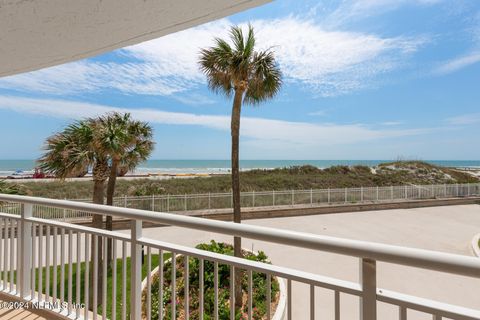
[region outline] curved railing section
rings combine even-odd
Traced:
[[[377,261],[443,272],[480,279],[480,259],[445,253],[289,231],[257,226],[239,224],[171,214],[59,200],[10,195],[0,195],[0,201],[4,204],[17,204],[18,212],[0,213],[0,282],[2,291],[25,302],[42,304],[55,313],[70,318],[96,319],[97,315],[113,319],[142,319],[142,304],[147,311],[146,316],[151,319],[152,293],[148,289],[146,297],[142,300],[142,271],[150,276],[154,259],[158,265],[160,283],[164,280],[163,265],[165,252],[174,257],[180,254],[187,259],[198,259],[200,267],[199,278],[199,316],[203,320],[204,308],[204,272],[203,267],[205,262],[230,266],[231,278],[239,269],[267,275],[267,318],[271,319],[270,305],[272,301],[270,286],[272,277],[285,278],[287,285],[287,319],[292,319],[292,283],[297,282],[310,286],[310,296],[301,297],[310,301],[310,315],[313,320],[316,312],[315,291],[317,287],[330,290],[334,297],[332,304],[333,319],[339,320],[343,295],[357,296],[360,300],[360,315],[363,320],[377,320],[377,303],[382,302],[398,308],[398,319],[407,319],[407,310],[415,310],[430,314],[436,319],[480,319],[480,311],[397,293],[377,288],[376,265]],[[150,222],[260,240],[280,244],[355,257],[360,260],[360,283],[355,283],[293,269],[247,260],[147,238],[142,236],[142,222]],[[52,208],[84,212],[94,215],[110,215],[132,220],[130,233],[113,232],[49,219],[34,217],[34,211]],[[174,280],[169,314],[177,314],[179,308],[186,319],[191,311],[188,301],[189,277],[185,277],[184,292],[178,292]],[[107,266],[110,242],[113,261],[121,261]],[[214,296],[215,309],[214,313],[218,312],[218,289]],[[158,308],[160,317],[167,312],[161,303]],[[181,294],[188,303],[178,303],[177,298]],[[247,300],[251,303],[252,292],[249,284]],[[160,285],[158,295],[163,298],[164,285]],[[252,320],[252,308],[247,308],[248,318]],[[234,295],[230,294],[230,305],[234,306]],[[176,279],[174,267],[170,279]],[[236,312],[231,309],[230,313],[232,320]],[[151,279],[147,278],[147,286],[151,287]],[[146,252],[145,264],[141,259]],[[218,319],[218,314],[213,314],[213,319]],[[235,290],[231,281],[230,290]],[[188,273],[188,267],[182,271]]]

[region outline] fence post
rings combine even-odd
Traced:
[[[33,204],[23,204],[22,207],[20,229],[17,235],[18,239],[20,239],[20,263],[18,267],[18,272],[20,288],[20,298],[26,299],[31,293],[31,279],[32,257],[32,223],[25,220],[33,216]]]
[[[170,197],[168,193],[167,196],[167,210],[165,211],[169,212],[169,204],[170,198],[169,200]]]
[[[292,205],[293,207],[294,203],[294,190],[292,189],[291,191]]]
[[[404,187],[405,199],[408,199],[407,185],[404,185]]]
[[[273,190],[272,193],[272,197],[273,201],[272,202],[273,204],[271,205],[275,206],[275,190]]]
[[[447,186],[448,185],[444,184],[444,196],[446,199],[447,195]]]
[[[63,220],[65,223],[66,219],[66,209],[63,209]],[[65,197],[64,200],[67,200]]]
[[[127,205],[127,195],[125,195],[124,198],[124,206],[126,209]]]
[[[252,207],[255,207],[255,190],[253,190],[252,195]]]
[[[393,186],[391,186],[391,200],[395,199],[394,198],[393,191]]]
[[[156,195],[152,194],[152,200],[151,209],[152,207],[151,211],[155,211],[155,196]]]
[[[330,189],[329,187],[327,190],[327,203],[330,204],[331,200],[331,196]]]
[[[376,200],[378,203],[379,199],[379,188],[380,187],[376,186]]]
[[[136,320],[141,320],[141,307],[142,303],[141,301],[142,281],[141,277],[142,269],[142,246],[138,244],[138,240],[142,237],[142,221],[135,219],[131,221],[131,292],[130,303],[131,309],[130,313],[131,319]]]
[[[361,188],[361,202],[363,202],[364,196],[363,185]]]
[[[457,182],[456,187],[456,197],[459,197],[459,186]]]
[[[185,194],[184,197],[184,211],[187,211],[187,194]]]
[[[211,194],[209,191],[208,196],[208,209],[211,209]]]
[[[467,183],[467,196],[470,196],[470,183]]]
[[[377,305],[376,296],[376,262],[377,261],[365,258],[360,259],[360,274],[362,289],[362,296],[360,300],[360,320],[376,320],[377,316],[376,303]]]
[[[345,199],[344,198],[345,202],[346,204],[347,202],[347,188],[344,189],[344,193]]]

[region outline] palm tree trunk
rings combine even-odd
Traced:
[[[243,95],[243,90],[236,90],[232,109],[231,122],[231,136],[232,140],[231,153],[232,179],[233,214],[233,221],[236,223],[241,223],[240,187],[239,162],[239,143],[240,123],[241,107]],[[237,308],[241,308],[242,304],[242,287],[241,285],[242,273],[240,269],[236,269],[235,276],[235,304]],[[237,257],[242,257],[241,237],[234,237],[234,255]]]
[[[113,160],[111,165],[109,179],[108,177],[106,204],[112,207],[113,203],[113,200],[116,182],[118,167],[118,160]],[[107,241],[107,268],[110,268],[112,263],[113,255],[112,249],[113,245],[112,239],[109,238]],[[112,231],[113,229],[113,221],[112,216],[106,216],[106,229]]]
[[[104,203],[105,182],[108,174],[108,165],[106,161],[100,161],[98,159],[93,171],[94,188],[93,193],[93,203],[103,205]],[[93,290],[97,290],[97,297],[101,297],[102,291],[102,276],[103,278],[102,269],[102,238],[98,237],[97,246],[97,253],[98,269],[97,276],[98,282],[97,288],[93,288],[93,253],[95,249],[93,238],[92,235],[91,242],[91,249],[90,256],[91,254],[90,269],[92,273],[90,277],[90,292],[93,293]],[[95,214],[92,218],[92,226],[95,228],[103,229],[103,216]],[[92,293],[89,297],[89,304],[91,311],[93,306],[93,297]],[[96,301],[101,301],[101,298]]]

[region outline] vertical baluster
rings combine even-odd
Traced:
[[[68,295],[68,314],[70,315],[72,312],[72,282],[73,274],[72,270],[73,266],[72,259],[73,261],[73,234],[72,230],[69,230],[68,233],[68,283],[67,293]]]
[[[171,307],[172,315],[172,319],[176,319],[176,300],[177,296],[176,291],[176,253],[172,251],[172,266],[171,277],[172,281],[171,282],[172,287],[171,291],[172,293],[172,297],[171,302],[172,300]]]
[[[40,301],[44,300],[42,295],[43,291],[43,225],[39,225],[38,235],[39,241],[38,239],[39,249],[39,254],[38,258],[39,262],[38,277],[38,287],[37,291],[38,295],[38,300]]]
[[[102,239],[102,251],[103,255],[102,262],[102,319],[106,319],[107,305],[107,262],[108,258],[107,245],[108,240],[106,236],[100,239]]]
[[[127,250],[126,243],[125,241],[122,241],[122,320],[126,320],[126,261],[127,257],[126,250]]]
[[[13,287],[15,283],[13,279],[13,269],[15,269],[15,221],[17,220],[10,219],[10,292],[13,292]]]
[[[50,300],[50,226],[46,224],[46,250],[45,248],[46,256],[46,261],[45,280],[45,293],[46,301],[49,302]]]
[[[146,306],[147,319],[150,320],[151,318],[151,248],[149,245],[147,248],[147,276],[146,274],[147,282],[147,308]]]
[[[407,320],[407,309],[403,306],[399,306],[399,320]]]
[[[9,263],[8,259],[10,256],[8,252],[10,237],[9,219],[5,219],[5,240],[3,243],[5,260],[3,262],[3,276],[5,280],[5,289],[7,292],[10,284],[10,279],[8,278],[9,274],[8,272],[9,268]]]
[[[31,299],[34,299],[35,295],[36,277],[36,267],[37,261],[36,257],[37,253],[36,242],[37,237],[36,239],[37,228],[35,224],[32,224],[32,260],[31,281]],[[6,256],[5,254],[5,258],[4,263],[6,260]],[[4,275],[5,279],[6,282],[6,275]],[[6,239],[4,239],[5,243]]]
[[[5,290],[6,288],[7,283],[6,278],[3,277],[4,263],[3,247],[3,243],[2,242],[6,241],[6,238],[4,230],[5,219],[0,219],[0,278],[2,285],[2,290]]]
[[[232,264],[230,267],[230,319],[233,320],[235,319],[235,279],[234,281],[235,275],[235,268]]]
[[[184,269],[185,275],[184,273],[185,283],[185,289],[184,298],[185,296],[184,303],[185,319],[188,320],[189,318],[189,274],[190,276],[189,269],[189,257],[187,256],[185,256],[185,265]]]
[[[199,264],[200,262],[199,269],[199,303],[200,311],[199,309],[200,316],[200,320],[203,320],[204,318],[204,260],[202,259],[200,259]]]
[[[253,273],[251,269],[248,272],[248,319],[251,320],[252,320],[253,310]]]
[[[315,287],[314,285],[310,285],[310,319],[313,320],[315,319]]]
[[[158,294],[159,304],[159,320],[163,320],[163,311],[164,313],[163,306],[163,293],[164,277],[163,272],[164,262],[164,258],[163,256],[164,254],[162,249],[159,249],[159,263],[158,267],[159,277],[159,290]]]
[[[266,287],[267,292],[266,296],[267,302],[267,320],[270,320],[271,318],[271,276],[270,274],[266,274],[267,280],[266,284],[267,288]]]
[[[117,240],[113,238],[112,239],[112,254],[113,258],[112,267],[112,304],[111,311],[112,309],[111,316],[112,320],[116,320],[116,298],[117,278]]]
[[[78,319],[80,316],[80,300],[81,290],[80,292],[81,284],[81,233],[77,231],[76,244],[76,251],[77,255],[76,260],[76,297],[75,301],[76,305],[75,311],[76,309],[76,318]]]
[[[98,289],[97,291],[98,283],[98,259],[99,261],[98,252],[98,237],[97,235],[93,235],[93,273],[92,278],[93,276],[92,295],[92,304],[93,320],[97,320],[97,311]]]
[[[340,293],[339,291],[335,291],[334,296],[334,300],[335,320],[340,320]]]
[[[65,229],[61,228],[60,243],[60,301],[63,302],[65,301]]]
[[[287,318],[288,320],[292,320],[292,283],[290,279],[288,279],[287,282]]]
[[[57,244],[58,240],[57,235],[57,227],[53,227],[53,239],[52,237],[53,245],[53,261],[52,265],[53,265],[52,286],[52,290],[53,302],[56,303],[57,299],[57,252],[58,248]]]
[[[85,305],[84,314],[84,319],[88,320],[89,316],[89,288],[90,256],[89,249],[90,243],[89,239],[90,237],[88,233],[85,233],[85,263],[84,284],[84,301]]]
[[[218,263],[216,260],[214,263],[214,319],[217,320],[218,320]]]

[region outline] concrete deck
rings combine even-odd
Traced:
[[[472,256],[470,245],[472,237],[480,231],[480,205],[463,205],[459,206],[437,207],[376,211],[255,220],[244,221],[245,223],[347,238],[433,250]],[[476,279],[378,262],[378,286],[385,289],[471,308],[480,309],[480,301],[479,297],[480,279]],[[344,256],[244,239],[243,246],[252,249],[265,251],[273,263],[279,265],[350,281],[358,281],[359,259]],[[145,237],[191,246],[212,239],[230,241],[230,237],[209,233],[174,227],[149,228],[142,231]],[[293,319],[307,319],[309,310],[309,286],[293,283]],[[316,293],[317,319],[333,319],[333,292],[317,288]],[[358,320],[358,298],[341,294],[341,319]],[[398,308],[379,304],[379,319],[398,319]],[[432,319],[428,315],[409,311],[408,319]]]

